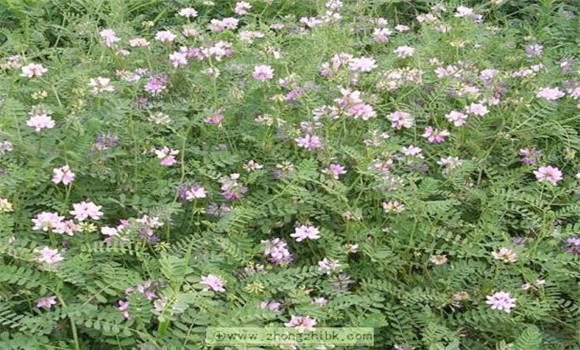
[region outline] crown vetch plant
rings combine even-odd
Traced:
[[[563,1],[474,1],[433,3],[412,1],[197,1],[128,1],[10,2],[1,5],[0,72],[0,344],[7,349],[199,349],[206,346],[206,327],[291,327],[306,331],[320,327],[374,327],[376,349],[562,350],[579,348],[580,165],[580,83],[578,7]]]

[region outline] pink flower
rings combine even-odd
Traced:
[[[463,6],[459,6],[458,8],[457,6],[456,13],[453,15],[456,17],[469,17],[473,16],[473,9]]]
[[[312,226],[300,225],[299,227],[295,228],[295,233],[291,234],[290,236],[296,239],[297,242],[300,242],[306,239],[309,239],[316,240],[320,238],[320,233],[318,229],[316,227]]]
[[[297,138],[295,140],[297,143],[298,147],[309,149],[314,150],[312,149],[317,149],[322,147],[322,142],[318,136],[308,134],[303,137]]]
[[[37,77],[41,77],[43,74],[47,72],[47,69],[45,68],[40,64],[31,63],[29,64],[21,67],[21,72],[22,70],[21,76],[29,78]]]
[[[318,262],[318,270],[325,273],[325,274],[329,274],[332,272],[337,270],[341,265],[340,265],[338,260],[329,260],[328,258],[324,258],[323,260]]]
[[[153,150],[156,155],[158,159],[161,159],[160,164],[166,166],[170,166],[174,165],[178,162],[175,158],[176,155],[179,154],[179,150],[169,149],[171,148],[165,147],[160,150]]]
[[[312,329],[316,323],[316,320],[307,316],[293,316],[295,315],[291,316],[291,320],[285,324],[286,327],[290,327],[295,328],[301,331],[305,330]]]
[[[548,87],[540,89],[536,95],[536,97],[541,98],[543,98],[549,101],[553,101],[565,96],[565,93],[559,90],[559,88],[553,88]]]
[[[446,117],[448,121],[452,122],[455,126],[459,127],[465,124],[467,121],[468,116],[460,112],[454,111],[453,111],[444,116]]]
[[[405,205],[397,201],[391,201],[387,202],[383,202],[382,204],[383,210],[387,213],[391,212],[396,213],[400,213],[404,211],[405,209]]]
[[[263,309],[268,309],[275,312],[280,312],[282,304],[279,302],[275,300],[271,300],[273,301],[264,301],[260,302],[260,308]]]
[[[206,276],[202,276],[200,284],[201,284],[205,285],[211,289],[216,292],[225,292],[224,286],[225,282],[222,278],[214,275],[210,274]]]
[[[328,304],[328,300],[326,298],[322,297],[315,297],[312,302],[313,302],[313,304],[320,306],[324,306]]]
[[[93,94],[96,95],[102,92],[112,92],[115,90],[114,86],[110,84],[110,80],[109,78],[99,77],[95,77],[97,78],[92,78],[89,80],[89,84],[88,84]]]
[[[111,227],[105,226],[101,228],[101,233],[109,238],[114,236],[118,236],[118,229],[113,227]]]
[[[508,248],[503,247],[498,251],[496,251],[492,252],[492,255],[495,260],[500,260],[507,263],[512,263],[517,261],[517,255],[513,250]]]
[[[43,212],[35,216],[37,217],[31,220],[35,224],[31,230],[48,232],[49,231],[60,231],[63,223],[64,217],[58,215],[58,213],[48,212]]]
[[[393,129],[399,130],[403,128],[408,128],[412,127],[414,122],[414,118],[411,114],[401,111],[396,111],[390,114],[386,117],[391,121]]]
[[[56,296],[51,296],[47,297],[36,300],[36,307],[46,309],[48,310],[49,309],[54,305],[56,305]]]
[[[77,224],[72,220],[65,220],[67,221],[63,221],[57,230],[55,230],[56,233],[60,233],[70,235],[68,236],[73,236],[75,232],[81,231],[80,230],[80,226]]]
[[[292,261],[293,257],[288,249],[287,244],[285,240],[278,238],[267,240],[262,240],[261,243],[266,245],[264,251],[264,255],[270,256],[268,260],[278,265],[284,265],[289,263]]]
[[[59,168],[57,168],[53,169],[53,176],[52,181],[56,184],[62,183],[66,185],[70,184],[74,180],[76,175],[71,171],[69,166],[67,165],[66,165]]]
[[[470,114],[472,114],[478,116],[483,116],[487,114],[489,112],[486,106],[482,104],[474,103],[473,103],[467,108],[467,112]]]
[[[453,169],[461,165],[463,162],[457,157],[447,156],[449,157],[443,158],[442,158],[436,163],[444,167],[444,169],[441,173],[446,174],[448,173]]]
[[[236,2],[236,3],[234,11],[237,14],[241,16],[247,14],[247,10],[251,9],[252,7],[250,3],[244,1]]]
[[[542,166],[544,167],[540,167],[537,171],[533,171],[538,181],[541,182],[546,181],[552,183],[553,185],[557,185],[557,182],[561,181],[563,178],[562,173],[557,167],[547,166]]]
[[[51,248],[45,246],[41,250],[35,249],[35,252],[40,253],[40,257],[39,257],[35,260],[40,263],[46,263],[50,265],[54,265],[64,260],[64,258],[59,254],[57,249],[49,249]]]
[[[396,30],[400,32],[405,32],[410,30],[410,27],[406,25],[399,24],[394,27],[395,29]]]
[[[177,51],[170,54],[169,59],[174,68],[186,66],[188,62],[186,53],[181,52]]]
[[[363,103],[358,103],[360,104],[356,104],[349,107],[346,113],[347,115],[352,117],[355,119],[359,119],[359,118],[365,121],[376,116],[376,113],[371,105]]]
[[[321,171],[324,173],[327,173],[332,175],[334,179],[338,180],[340,176],[341,175],[346,174],[346,172],[345,167],[339,164],[334,163],[329,165],[329,167]]]
[[[407,46],[398,46],[394,51],[394,53],[398,56],[402,58],[405,58],[413,56],[415,49],[411,47]]]
[[[115,32],[111,29],[103,29],[100,33],[101,38],[105,41],[105,45],[108,47],[112,47],[116,43],[120,41],[121,40],[117,37]]]
[[[369,72],[377,67],[376,62],[373,58],[363,57],[359,58],[354,58],[350,61],[349,68],[351,71],[360,72]]]
[[[212,116],[208,117],[209,118],[204,119],[204,122],[210,124],[216,124],[220,125],[224,118],[222,112],[218,112]]]
[[[239,199],[248,191],[247,187],[242,184],[238,181],[240,175],[237,173],[232,173],[229,177],[225,177],[220,180],[222,184],[221,188],[223,197],[228,200],[235,200]]]
[[[38,132],[46,128],[46,129],[50,129],[54,128],[55,124],[55,121],[47,114],[41,114],[37,115],[33,115],[27,120],[26,125],[35,128],[35,131]]]
[[[535,164],[540,158],[542,156],[541,151],[537,150],[534,148],[522,148],[524,149],[520,149],[519,154],[522,156],[521,161],[524,164]]]
[[[415,147],[417,146],[410,145],[410,146],[401,148],[401,152],[406,156],[411,156],[421,158],[423,158],[422,153],[422,149],[419,147]]]
[[[194,184],[187,188],[185,192],[185,199],[187,200],[191,200],[205,198],[207,197],[206,190],[198,184]]]
[[[130,316],[129,311],[128,313],[129,303],[128,301],[119,300],[118,303],[118,310],[121,311],[121,315],[125,318],[128,319]]]
[[[252,74],[253,78],[260,81],[264,81],[271,80],[274,76],[274,72],[271,66],[267,65],[260,65],[255,67]]]
[[[197,17],[198,13],[194,8],[188,7],[180,10],[178,14],[180,16],[188,18],[192,18]]]
[[[167,43],[173,42],[176,37],[172,32],[168,31],[158,31],[155,36],[155,39],[162,42]]]
[[[433,129],[431,126],[427,126],[422,136],[427,139],[428,142],[433,143],[440,143],[444,142],[446,137],[450,136],[450,133],[446,130],[441,131],[437,129]]]
[[[226,29],[235,29],[238,27],[239,21],[238,19],[231,17],[226,17],[228,18],[224,18],[222,21],[223,24]]]
[[[129,45],[132,47],[145,47],[150,45],[150,43],[147,39],[138,37],[140,38],[134,38],[130,40],[129,41]]]
[[[353,91],[349,89],[347,89],[341,88],[340,91],[342,95],[340,98],[335,99],[335,101],[338,105],[341,108],[345,108],[349,106],[356,105],[363,103],[363,102],[360,96],[361,92],[357,90]]]
[[[385,43],[389,41],[390,39],[390,35],[393,33],[387,28],[375,28],[373,34],[373,40],[378,43]]]
[[[509,293],[503,292],[498,292],[494,294],[486,297],[487,299],[486,304],[491,305],[491,309],[505,311],[506,313],[510,313],[511,309],[515,307],[516,300],[515,298],[511,298]]]
[[[75,216],[75,219],[79,221],[83,221],[89,217],[94,220],[99,220],[103,214],[100,210],[102,207],[97,205],[92,202],[83,201],[83,202],[73,204],[73,209],[75,210],[69,211],[71,215]]]

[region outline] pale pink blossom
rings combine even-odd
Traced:
[[[56,299],[58,297],[54,296],[51,296],[42,298],[36,300],[36,307],[41,308],[48,310],[48,309],[52,308],[52,306],[57,304]]]
[[[172,32],[168,31],[158,31],[155,36],[155,39],[162,42],[167,43],[169,43],[175,40],[176,36]]]
[[[182,52],[176,51],[178,52],[174,52],[169,55],[169,59],[174,68],[186,66],[188,62],[187,58],[187,54]]]
[[[355,119],[361,119],[365,121],[370,120],[368,119],[376,117],[376,113],[371,105],[363,103],[359,103],[348,107],[346,111],[346,115],[353,117]]]
[[[478,116],[484,116],[489,113],[489,112],[488,108],[484,105],[480,103],[473,103],[468,107],[467,108],[467,113],[470,114]]]
[[[387,28],[375,28],[373,34],[373,40],[378,43],[385,43],[389,41],[390,39],[390,35],[393,33]]]
[[[56,184],[62,183],[66,185],[70,184],[75,178],[75,173],[73,173],[68,165],[66,165],[59,168],[57,168],[53,169],[53,176],[52,181]]]
[[[454,111],[451,112],[445,115],[446,119],[450,122],[452,122],[455,126],[459,127],[465,124],[467,121],[468,116],[465,114],[460,112]]]
[[[129,41],[129,45],[132,47],[145,47],[150,45],[150,43],[147,39],[138,37],[140,38],[134,38],[130,40]]]
[[[206,285],[210,289],[216,292],[225,292],[225,287],[224,289],[225,282],[222,278],[211,274],[210,274],[206,276],[202,276],[200,284]]]
[[[103,92],[112,92],[115,90],[114,86],[110,84],[110,80],[109,78],[99,77],[95,77],[97,78],[92,78],[89,80],[89,84],[88,84],[91,89],[91,92],[95,95],[96,95]]]
[[[45,246],[41,249],[35,249],[35,252],[40,254],[40,256],[35,260],[40,263],[45,263],[50,265],[54,265],[64,260],[64,258],[59,254],[57,249],[49,249],[51,248]]]
[[[327,169],[322,170],[323,173],[331,174],[333,178],[337,180],[339,179],[340,175],[346,174],[346,168],[343,166],[339,164],[334,163],[329,165]]]
[[[359,58],[354,58],[350,61],[349,65],[349,69],[352,71],[359,72],[369,72],[377,67],[376,62],[373,58],[366,57],[363,57]]]
[[[394,53],[398,56],[402,58],[412,57],[415,51],[416,50],[412,47],[406,46],[398,46],[394,51]]]
[[[505,311],[506,313],[510,313],[512,308],[514,308],[516,304],[516,299],[511,297],[509,293],[505,292],[496,292],[495,294],[487,296],[486,304],[490,305],[492,309],[496,310]]]
[[[49,231],[60,231],[63,223],[64,217],[58,215],[58,213],[52,212],[42,212],[35,217],[32,221],[34,225],[31,230],[48,232]]]
[[[197,17],[198,13],[194,8],[188,7],[186,8],[182,8],[178,13],[178,15],[184,17],[188,18],[192,18]]]
[[[322,147],[322,142],[320,138],[317,136],[308,134],[303,137],[296,138],[295,140],[297,143],[298,147],[304,148],[312,150],[317,149]]]
[[[292,316],[292,317],[289,322],[284,323],[285,326],[295,328],[301,331],[307,330],[309,329],[313,329],[316,324],[316,319],[306,316]]]
[[[394,27],[395,30],[401,32],[405,32],[410,30],[410,27],[406,25],[400,24],[399,24]]]
[[[271,66],[267,65],[260,65],[255,67],[252,73],[253,78],[260,81],[264,81],[271,80],[274,76],[274,71]]]
[[[416,146],[411,145],[407,147],[402,147],[401,152],[406,156],[410,156],[419,158],[423,158],[422,154],[422,150],[420,147],[416,147]]]
[[[318,262],[318,270],[325,273],[326,274],[330,274],[335,271],[339,269],[341,265],[338,260],[329,260],[328,258],[324,258],[323,260]]]
[[[289,235],[294,238],[295,238],[297,242],[300,242],[306,239],[316,240],[320,238],[320,231],[315,227],[313,226],[301,225],[297,227],[296,226],[294,234]]]
[[[21,76],[29,78],[37,77],[41,77],[43,74],[47,72],[47,69],[40,64],[31,63],[29,64],[21,67],[21,72],[22,70]]]
[[[251,9],[252,7],[250,3],[244,1],[240,1],[236,3],[234,11],[237,14],[241,16],[247,14],[247,10]]]
[[[324,306],[328,304],[328,300],[326,298],[322,297],[314,297],[312,303],[319,306]]]
[[[119,234],[119,232],[117,228],[105,226],[101,228],[101,234],[102,234],[110,238],[111,237],[120,235]]]
[[[547,87],[541,89],[537,92],[536,97],[545,99],[549,101],[553,101],[565,96],[565,93],[563,92],[558,88],[553,88]]]
[[[222,22],[226,29],[232,29],[232,30],[237,28],[239,23],[239,20],[235,18],[231,17],[227,17],[222,20]]]
[[[548,166],[544,166],[533,172],[539,182],[549,182],[554,185],[558,185],[556,184],[563,179],[562,172],[556,167]]]
[[[115,32],[111,29],[103,29],[99,34],[104,41],[106,46],[108,47],[112,47],[116,43],[120,41],[120,38],[118,38]]]
[[[197,184],[194,184],[186,189],[185,194],[185,199],[187,200],[191,200],[205,198],[207,196],[205,188],[204,188]]]
[[[400,213],[404,211],[406,206],[398,201],[394,200],[394,201],[383,202],[382,204],[383,210],[387,213],[393,212],[394,213]]]
[[[160,164],[166,166],[171,166],[177,164],[177,160],[175,158],[176,155],[179,154],[179,150],[171,149],[167,147],[164,147],[160,150],[153,150],[156,155],[158,159],[161,159]]]
[[[224,118],[224,117],[223,113],[220,110],[213,115],[209,117],[204,119],[204,122],[210,124],[214,124],[221,125],[222,122]]]
[[[436,163],[444,167],[443,174],[447,174],[448,173],[453,169],[461,165],[464,162],[457,157],[449,156],[445,158],[442,158]]]
[[[464,6],[459,6],[458,8],[457,6],[456,13],[453,15],[456,17],[470,17],[474,15],[473,10],[474,9]]]
[[[429,141],[427,142],[434,143],[441,143],[445,141],[446,137],[450,136],[450,133],[446,130],[441,130],[435,129],[431,126],[427,126],[424,131],[425,132],[421,135]]]
[[[392,127],[397,130],[404,128],[409,128],[413,126],[414,122],[414,117],[410,114],[406,112],[400,111],[396,111],[390,114],[386,117],[392,122]]]
[[[104,213],[99,210],[103,207],[97,205],[92,202],[82,201],[84,202],[74,203],[73,206],[73,210],[69,213],[75,217],[75,219],[82,222],[88,218],[95,220],[97,220],[101,218]]]
[[[317,18],[313,17],[301,17],[299,20],[299,22],[305,24],[307,27],[312,28],[313,28],[325,22]]]
[[[513,250],[508,248],[503,247],[498,251],[496,251],[492,252],[492,255],[495,260],[500,260],[507,263],[512,263],[517,261],[517,255]]]

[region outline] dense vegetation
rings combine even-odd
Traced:
[[[0,5],[0,349],[204,349],[206,327],[374,327],[376,349],[562,350],[580,348],[580,167],[577,153],[580,149],[580,5],[572,1],[532,0],[450,1],[342,0],[169,1],[155,0],[3,0]]]

